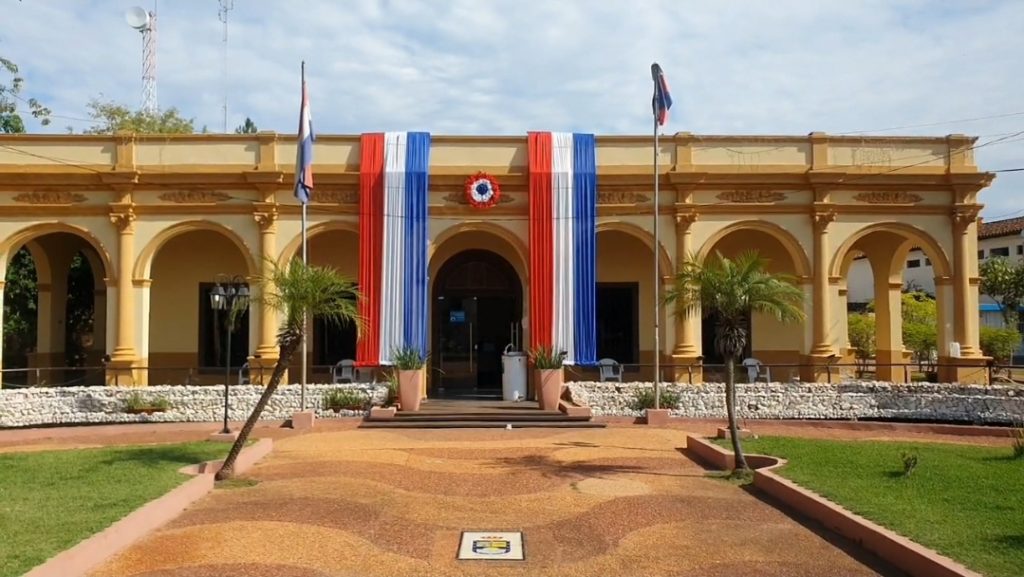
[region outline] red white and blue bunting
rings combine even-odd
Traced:
[[[566,351],[565,364],[592,365],[596,363],[596,193],[595,142],[593,134],[534,132],[528,138],[529,180],[530,307],[531,347],[551,346],[555,351]]]
[[[360,177],[360,255],[359,284],[362,295],[359,308],[367,327],[357,346],[357,364],[364,366],[391,365],[393,352],[401,348],[415,348],[425,359],[427,352],[427,201],[430,143],[430,134],[423,132],[387,132],[362,135]]]

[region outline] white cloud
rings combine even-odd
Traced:
[[[904,1],[813,2],[809,0],[742,2],[563,0],[559,2],[454,0],[450,1],[385,0],[352,3],[238,0],[229,18],[229,129],[250,115],[263,130],[295,131],[299,61],[306,60],[316,129],[323,134],[408,129],[445,133],[519,133],[539,129],[645,134],[649,130],[650,62],[659,60],[670,79],[676,104],[669,129],[705,133],[803,134],[815,130],[846,132],[987,116],[1024,110],[1018,59],[1024,52],[1024,3],[1010,0],[963,3]],[[22,66],[29,93],[42,99],[60,116],[83,118],[87,99],[99,94],[134,105],[140,99],[141,39],[121,19],[132,0],[98,0],[72,3],[56,0],[5,3],[0,29],[0,52]],[[214,0],[178,0],[160,3],[158,74],[161,107],[175,106],[212,130],[221,129],[221,29]],[[884,134],[976,134],[984,141],[1024,129],[1022,116],[900,130]],[[1024,173],[1003,173],[982,197],[989,219],[1020,211]],[[987,170],[1024,166],[1024,139],[978,149],[978,163]],[[84,127],[84,122],[58,118],[49,130],[60,131],[67,124]]]

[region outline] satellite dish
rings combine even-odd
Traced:
[[[141,31],[147,29],[150,23],[150,17],[146,10],[140,7],[132,7],[126,11],[124,18],[128,25],[137,30]]]

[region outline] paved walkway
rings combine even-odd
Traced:
[[[384,431],[351,430],[337,424],[333,430],[278,439],[273,454],[248,474],[255,486],[218,489],[168,525],[94,571],[93,575],[369,575],[559,575],[850,576],[891,575],[891,571],[851,554],[848,544],[814,527],[801,524],[740,487],[710,477],[680,451],[686,440],[682,430],[624,426],[598,430],[470,430]],[[524,532],[526,560],[518,562],[457,561],[456,550],[462,530],[520,530]]]

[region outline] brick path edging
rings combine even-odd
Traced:
[[[102,531],[57,554],[28,572],[22,577],[61,577],[69,575],[82,575],[123,550],[152,531],[172,520],[214,488],[214,476],[223,461],[219,460],[181,467],[180,471],[195,476],[164,495],[143,505]],[[235,472],[243,473],[272,451],[273,439],[265,438],[242,450],[236,462]]]
[[[847,538],[913,577],[984,577],[955,561],[872,522],[776,474],[774,470],[786,464],[785,459],[761,455],[746,455],[747,462],[754,470],[753,486],[799,513],[819,522],[828,529]],[[720,470],[733,470],[735,461],[733,453],[701,438],[688,434],[687,439],[687,452]]]

